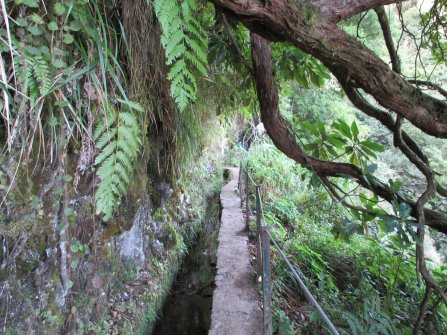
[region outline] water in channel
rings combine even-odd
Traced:
[[[197,243],[191,247],[186,256],[178,273],[170,295],[166,300],[162,315],[155,327],[152,335],[207,335],[211,322],[211,316],[212,300],[216,270],[217,239],[220,225],[220,220],[221,208],[218,195],[209,202],[205,223],[206,225],[201,235],[197,237]]]

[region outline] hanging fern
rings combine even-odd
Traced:
[[[184,111],[191,102],[195,100],[197,90],[196,73],[206,76],[207,72],[206,68],[207,62],[207,43],[206,34],[201,24],[194,16],[197,7],[196,0],[154,0],[154,5],[156,14],[162,29],[161,43],[165,51],[166,59],[166,64],[171,67],[167,77],[171,83],[171,94],[180,110]]]
[[[140,139],[141,135],[141,128],[137,117],[134,112],[137,111],[142,112],[142,107],[136,103],[120,100],[121,108],[119,112],[115,109],[111,107],[106,107],[106,116],[99,121],[94,132],[94,137],[95,145],[100,151],[95,160],[95,165],[99,166],[97,174],[101,181],[95,193],[95,200],[98,214],[103,213],[105,221],[109,220],[117,206],[123,194],[127,193],[127,188],[131,180],[130,176],[138,153],[142,143]]]

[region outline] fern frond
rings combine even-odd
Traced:
[[[119,114],[119,118],[121,122],[130,127],[136,127],[138,124],[138,120],[135,116],[134,114],[127,112],[122,112]]]
[[[177,78],[179,81],[182,77],[178,74],[186,67],[185,61],[184,59],[180,59],[173,65],[169,73],[168,74],[168,78],[169,80],[173,80]]]
[[[142,105],[138,103],[133,101],[125,100],[118,98],[117,97],[117,101],[121,103],[123,105],[129,108],[130,110],[135,111],[142,113],[146,112],[145,111]]]
[[[133,157],[135,150],[135,146],[134,146],[128,141],[124,140],[120,140],[119,142],[118,140],[118,147],[117,145],[118,150],[122,152],[130,158]]]
[[[102,134],[96,142],[96,146],[97,148],[102,150],[103,148],[113,140],[117,132],[117,129],[115,128],[108,130],[103,133]]]
[[[170,65],[177,60],[183,60],[182,58],[187,49],[186,49],[185,45],[181,44],[180,44],[175,47],[175,48],[168,56],[168,53],[166,59],[167,57],[166,64],[169,65]],[[187,65],[185,61],[184,64],[184,65],[186,69]]]
[[[128,172],[121,162],[116,162],[115,167],[115,169],[117,173],[124,182],[126,185],[130,183],[130,178]]]
[[[203,46],[207,45],[207,41],[206,36],[207,36],[205,32],[196,19],[193,21],[189,22],[186,26],[189,32],[194,35],[194,36]],[[195,23],[197,23],[198,24],[200,28],[199,29]]]
[[[111,218],[122,196],[127,192],[127,188],[131,180],[130,175],[133,169],[133,165],[140,149],[142,143],[140,139],[141,133],[141,127],[139,121],[134,112],[143,110],[139,104],[129,101],[117,99],[121,105],[121,111],[118,112],[112,108],[106,108],[107,114],[104,121],[100,120],[95,128],[94,134],[95,144],[97,148],[101,150],[95,160],[95,165],[98,166],[97,175],[101,181],[95,193],[95,200],[97,208],[97,212],[104,214],[104,218],[105,222]]]
[[[107,146],[106,145],[100,153],[96,158],[95,161],[95,165],[98,165],[105,161],[105,159],[109,157],[115,151],[117,147],[117,143],[116,141],[111,141]]]
[[[140,146],[140,142],[138,136],[135,132],[133,128],[122,126],[118,128],[118,134],[119,144],[126,144],[130,148],[131,152],[130,156],[134,156],[136,151],[138,151],[138,150]],[[118,144],[118,148],[122,148],[119,146]]]
[[[154,0],[154,8],[162,29],[161,43],[165,51],[166,60],[166,64],[172,67],[168,74],[168,78],[171,82],[171,95],[174,99],[178,107],[181,111],[185,110],[191,102],[195,100],[197,88],[196,79],[196,73],[200,75],[206,76],[207,72],[206,68],[207,60],[207,41],[205,32],[200,23],[195,16],[198,9],[196,0]]]
[[[132,166],[132,162],[131,158],[122,151],[117,151],[116,156],[117,161],[121,163],[124,167]]]
[[[31,69],[31,74],[28,78],[27,86],[28,90],[28,92],[27,93],[30,99],[31,106],[34,106],[40,95],[39,86],[39,85],[34,75],[32,70]]]
[[[207,63],[203,62],[196,57],[192,54],[190,52],[186,52],[185,55],[185,57],[193,63],[202,75],[206,75],[207,74],[207,70],[204,64],[206,64]]]
[[[97,123],[97,124],[94,131],[94,140],[97,141],[99,137],[103,134],[103,132],[111,128],[111,127],[116,121],[118,117],[118,113],[112,108],[107,108],[106,115],[104,118],[101,118],[101,121]]]
[[[35,70],[38,65],[36,67],[36,57],[32,58],[27,56],[24,57],[24,62],[20,63],[18,79],[19,82],[22,83],[22,93],[26,95],[30,98],[30,103],[32,107],[40,95],[39,85],[38,81],[36,77]]]
[[[179,29],[172,34],[166,42],[166,46],[164,47],[165,51],[166,57],[170,58],[173,51],[180,45],[181,45],[182,41],[185,37],[185,35],[182,29]],[[177,51],[176,54],[180,54]]]
[[[42,56],[36,56],[35,59],[33,66],[33,70],[35,75],[36,81],[38,82],[38,86],[41,97],[42,96],[46,95],[50,88],[52,83],[52,80],[49,66],[48,62],[43,59]]]

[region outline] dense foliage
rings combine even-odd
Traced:
[[[118,47],[124,45],[122,25],[115,26],[116,16],[105,16],[99,1],[78,1],[68,4],[61,2],[52,2],[48,8],[37,1],[8,1],[3,11],[4,25],[0,32],[4,41],[9,42],[2,45],[2,65],[11,81],[3,92],[5,100],[3,105],[7,147],[10,151],[20,145],[28,156],[37,154],[44,160],[48,158],[55,163],[72,144],[80,149],[80,156],[74,182],[79,181],[80,176],[90,171],[94,160],[102,181],[96,195],[97,213],[103,213],[106,220],[110,218],[122,195],[126,193],[129,177],[142,144],[142,132],[143,108],[137,103],[128,100],[126,76],[119,58],[124,54]],[[100,154],[94,159],[96,149]]]
[[[274,142],[257,142],[247,160],[266,197],[266,220],[304,274],[308,283],[317,287],[316,293],[341,328],[352,334],[408,334],[412,332],[446,333],[446,269],[441,261],[430,263],[424,249],[426,225],[446,233],[446,142],[432,137],[447,137],[445,91],[441,86],[445,80],[446,25],[445,0],[436,0],[425,9],[416,2],[386,1],[397,4],[385,8],[373,0],[370,12],[352,2],[340,9],[337,1],[281,1],[274,7],[268,1],[252,0],[253,6],[243,6],[237,1],[156,0],[134,4],[133,15],[143,15],[136,24],[123,22],[129,2],[94,0],[63,1],[9,0],[1,2],[0,51],[1,109],[0,140],[6,154],[0,160],[8,168],[0,169],[1,205],[15,202],[16,175],[35,174],[34,164],[44,170],[47,165],[56,171],[42,197],[52,188],[57,195],[56,221],[62,239],[74,216],[68,205],[68,186],[76,192],[83,178],[92,177],[86,192],[93,190],[95,212],[102,223],[113,218],[132,183],[132,174],[142,156],[150,155],[149,169],[163,171],[180,189],[206,144],[216,140],[213,131],[231,123],[235,111],[252,126],[238,138],[247,147],[260,137],[256,129],[261,120]],[[278,261],[276,283],[280,293],[276,298],[276,329],[283,334],[296,327],[318,332],[312,313],[304,309],[291,313],[301,302],[291,289],[294,285]],[[27,200],[39,211],[41,207],[35,186],[29,185],[32,196]],[[73,285],[65,273],[61,275],[66,293]],[[302,165],[298,167],[278,152],[277,148]],[[67,250],[63,240],[60,249],[62,264]],[[70,156],[76,156],[76,165],[70,167]],[[256,50],[256,41],[265,43]],[[299,312],[307,322],[301,324]],[[275,42],[269,46],[264,38]],[[347,97],[358,109],[347,103]],[[312,193],[303,190],[312,186]]]
[[[244,164],[249,167],[253,179],[260,185],[264,204],[264,217],[275,238],[291,260],[310,289],[342,334],[411,334],[419,309],[418,303],[423,295],[423,288],[417,285],[414,256],[414,245],[404,243],[398,234],[377,227],[364,230],[364,223],[338,203],[331,200],[322,187],[311,186],[312,174],[294,164],[268,142],[260,141],[251,148]],[[299,329],[304,334],[325,334],[324,325],[315,310],[307,304],[289,270],[273,246],[273,262],[274,326],[278,334],[293,334]],[[447,330],[447,309],[434,298],[429,307],[430,315],[424,324],[423,334],[444,334]],[[441,284],[447,282],[447,267],[433,262],[430,267]],[[313,188],[313,192],[306,191]]]

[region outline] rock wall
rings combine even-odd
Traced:
[[[182,256],[194,239],[194,235],[202,226],[202,220],[207,204],[206,199],[222,184],[221,172],[214,168],[206,173],[190,175],[195,180],[187,187],[174,191],[170,184],[160,176],[147,172],[144,159],[134,174],[134,181],[113,220],[105,223],[95,214],[93,196],[93,176],[88,180],[81,180],[76,191],[69,175],[61,176],[57,168],[51,169],[39,165],[18,169],[15,185],[1,205],[0,228],[0,334],[130,334],[143,333],[152,327],[157,313],[174,277]],[[0,167],[3,175],[8,175],[7,171],[14,168],[14,164],[6,162],[3,156]],[[0,199],[4,198],[7,190],[1,189]],[[75,157],[70,157],[67,161],[76,161]],[[71,165],[67,164],[68,172]]]

